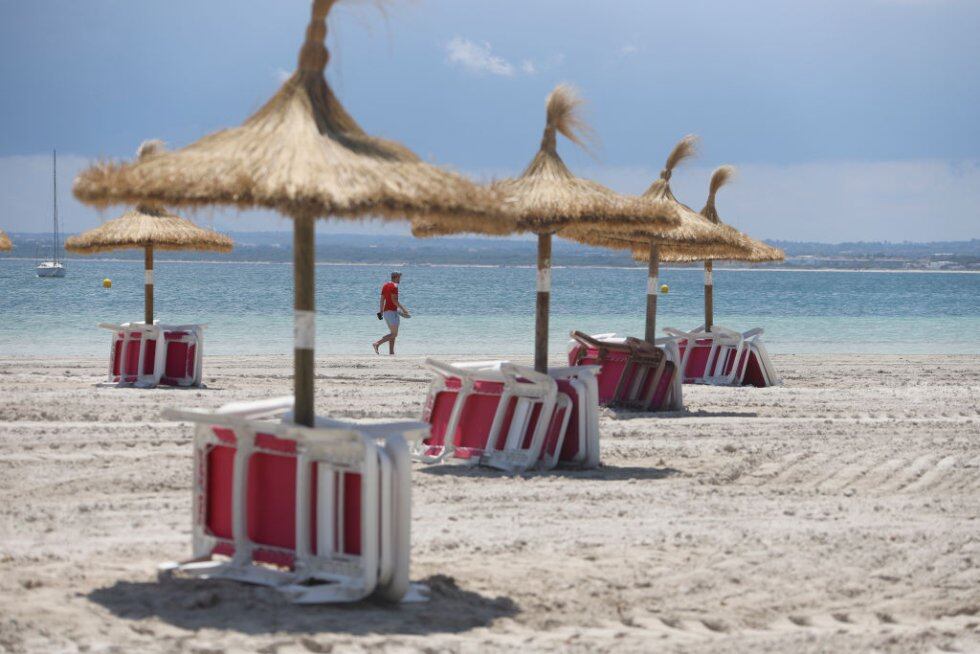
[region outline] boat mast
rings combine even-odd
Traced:
[[[58,248],[59,240],[57,200],[57,159],[56,150],[53,150],[53,196],[54,200],[53,205],[53,222],[54,226],[52,250],[52,261],[58,263]]]

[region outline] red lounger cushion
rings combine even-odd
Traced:
[[[255,452],[249,460],[246,496],[248,538],[258,546],[253,553],[253,560],[288,567],[293,566],[293,555],[279,551],[262,549],[262,545],[290,550],[295,549],[296,473],[295,442],[279,439],[271,435],[257,434],[256,445],[279,453]],[[233,556],[232,486],[235,452],[235,435],[230,429],[214,428],[214,432],[220,440],[229,444],[212,447],[207,458],[205,525],[210,534],[224,540],[214,548],[214,553]],[[336,476],[336,484],[344,483],[344,521],[343,526],[344,554],[360,555],[360,474],[343,474]],[[317,465],[313,464],[311,475],[311,548],[316,552],[317,488]]]

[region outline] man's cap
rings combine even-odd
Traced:
[[[399,271],[393,271],[389,274],[392,276],[402,276],[402,273]]]

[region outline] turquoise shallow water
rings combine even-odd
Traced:
[[[959,353],[980,354],[980,274],[716,270],[715,311],[716,323],[741,330],[762,325],[771,350],[778,352]],[[0,356],[104,354],[110,334],[95,327],[100,322],[122,322],[142,319],[143,270],[135,261],[70,260],[66,279],[37,279],[31,261],[0,258]],[[403,322],[398,351],[405,354],[532,354],[535,270],[530,267],[480,267],[406,265],[401,290],[402,301],[416,316]],[[207,352],[217,354],[290,354],[292,335],[292,269],[289,264],[160,262],[155,270],[157,316],[162,322],[207,322]],[[555,268],[553,275],[551,342],[553,351],[563,350],[570,329],[642,335],[645,300],[645,270],[614,268]],[[385,332],[375,315],[378,291],[388,272],[386,267],[367,265],[321,265],[317,267],[317,351],[322,354],[370,354],[370,343]],[[660,296],[659,325],[692,328],[703,321],[702,272],[694,269],[665,269],[660,280],[670,286],[670,294]],[[104,276],[114,280],[111,291],[100,288]]]

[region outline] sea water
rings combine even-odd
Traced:
[[[770,350],[779,353],[980,353],[980,275],[967,273],[794,271],[715,269],[714,323],[739,330],[763,326]],[[70,259],[65,279],[36,278],[31,261],[0,257],[0,356],[106,355],[110,333],[96,327],[101,322],[140,321],[143,317],[143,271],[140,261]],[[404,265],[399,297],[414,317],[402,320],[397,352],[410,355],[439,354],[532,355],[536,274],[533,267]],[[155,318],[166,323],[206,323],[206,351],[214,355],[292,354],[293,270],[289,263],[229,263],[157,261],[155,273]],[[564,352],[570,329],[643,336],[647,271],[642,268],[556,267],[553,272],[550,337],[552,353]],[[374,265],[319,264],[316,269],[317,354],[372,354],[371,343],[388,331],[377,318],[379,291],[390,269]],[[692,328],[703,323],[703,272],[693,268],[664,268],[659,279],[670,291],[658,297],[658,327]],[[112,289],[102,289],[103,277],[112,279]]]

